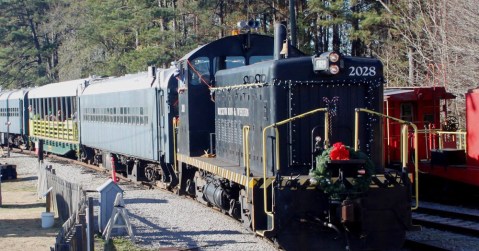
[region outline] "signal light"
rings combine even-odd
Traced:
[[[340,68],[338,64],[336,64],[340,61],[340,57],[339,53],[335,52],[325,52],[318,56],[313,56],[312,59],[313,67],[313,71],[316,73],[322,73],[334,75],[339,73],[340,72]]]
[[[337,65],[333,64],[334,65],[330,65],[329,68],[329,72],[334,75],[338,73],[339,73],[339,67]]]
[[[335,52],[331,52],[329,55],[329,61],[334,63],[338,62],[340,57],[338,56],[340,55]]]

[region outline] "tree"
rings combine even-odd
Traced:
[[[0,25],[0,33],[2,38],[0,42],[0,85],[5,88],[12,87],[22,87],[37,84],[45,83],[57,77],[55,69],[56,63],[53,52],[56,48],[56,44],[49,40],[49,36],[41,31],[41,25],[46,21],[45,16],[40,14],[49,11],[49,5],[47,1],[41,0],[33,1],[0,1]]]

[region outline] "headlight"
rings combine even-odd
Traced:
[[[340,55],[335,52],[331,52],[329,55],[329,61],[334,63],[338,62],[340,57],[338,56]]]
[[[330,65],[329,70],[330,73],[334,75],[335,74],[339,73],[339,67],[336,65]]]
[[[313,58],[313,70],[316,71],[321,71],[328,70],[329,66],[329,62],[327,58]]]
[[[338,64],[338,61],[339,63],[341,58],[340,55],[336,52],[326,52],[316,57],[312,56],[313,69],[315,73],[321,73],[334,75],[339,73],[340,72],[340,68]]]

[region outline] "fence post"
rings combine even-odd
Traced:
[[[76,224],[75,227],[75,250],[79,250],[79,251],[83,250],[82,243],[83,245],[82,234],[82,225],[80,224]]]
[[[88,243],[87,244],[86,226],[86,217],[85,213],[79,213],[78,215],[79,219],[79,223],[81,226],[81,242],[82,251],[87,251]]]
[[[94,224],[93,199],[92,197],[88,197],[88,212],[87,219],[88,229],[87,227],[88,233],[88,251],[94,251]]]

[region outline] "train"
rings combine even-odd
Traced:
[[[276,24],[274,37],[247,32],[222,38],[198,47],[164,69],[149,67],[148,71],[116,77],[94,77],[49,84],[24,90],[2,91],[0,95],[0,133],[3,144],[32,147],[49,153],[74,157],[122,174],[133,180],[155,183],[180,195],[192,197],[206,205],[215,207],[238,220],[254,234],[270,239],[284,250],[385,250],[402,248],[407,231],[412,229],[411,217],[413,189],[407,168],[396,170],[384,166],[383,128],[382,122],[384,85],[383,67],[379,59],[346,56],[334,51],[307,55],[288,44],[285,26]]]

